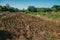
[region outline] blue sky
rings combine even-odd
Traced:
[[[8,4],[13,7],[21,9],[25,8],[23,9],[25,9],[29,6],[42,7],[52,7],[54,5],[60,5],[60,0],[0,0],[0,5],[3,5]]]

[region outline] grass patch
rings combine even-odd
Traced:
[[[60,19],[60,13],[54,12],[55,13],[51,12],[52,13],[46,12],[28,12],[30,13],[25,13],[28,14],[39,15],[50,18],[56,19]]]

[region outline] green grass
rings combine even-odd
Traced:
[[[41,13],[40,15],[48,17],[48,18],[53,18],[53,19],[60,19],[60,14],[59,13]],[[39,14],[38,14],[39,15]]]
[[[25,13],[28,14],[39,15],[50,18],[56,19],[60,19],[60,13],[54,12],[51,13],[47,12],[28,12],[30,13]]]

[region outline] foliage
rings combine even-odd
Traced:
[[[52,7],[53,11],[58,12],[56,11],[60,11],[60,5],[55,5]]]
[[[60,5],[55,5],[51,8],[38,8],[37,6],[37,8],[34,6],[30,6],[26,9],[30,12],[54,12],[52,11],[56,12],[60,12]]]
[[[37,8],[33,6],[29,6],[27,9],[28,11],[33,12],[37,12]]]
[[[38,12],[45,12],[45,8],[37,8]]]
[[[60,12],[60,5],[55,5],[50,8],[40,8],[33,6],[29,6],[27,7],[29,8],[20,10],[17,8],[12,7],[8,4],[7,4],[4,6],[0,5],[0,11],[4,11],[15,12],[54,12],[52,11],[56,12]]]
[[[50,8],[37,8],[37,11],[40,12],[52,12],[52,9]]]
[[[7,4],[4,6],[0,5],[0,11],[5,11],[14,12],[18,12],[20,10],[17,8],[12,7],[8,4]]]

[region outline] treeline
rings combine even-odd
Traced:
[[[8,4],[7,4],[4,6],[0,5],[0,11],[7,11],[12,12],[16,12],[21,11],[17,8],[12,7]]]
[[[7,4],[4,6],[0,5],[0,11],[4,11],[15,12],[54,12],[52,11],[56,12],[60,12],[60,5],[54,5],[53,7],[49,8],[37,8],[34,6],[28,6],[28,8],[26,9],[21,10],[17,8],[12,7],[8,4]]]
[[[52,11],[56,12],[60,12],[60,5],[54,5],[53,7],[49,8],[37,8],[33,6],[29,6],[28,9],[28,11],[33,12],[54,12]]]

